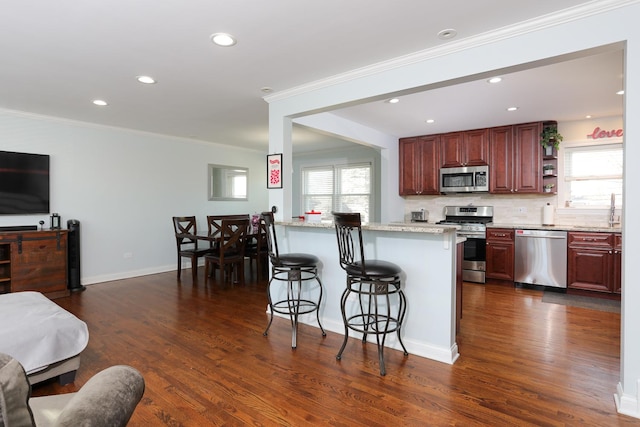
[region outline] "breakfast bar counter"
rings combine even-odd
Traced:
[[[366,259],[383,259],[397,264],[403,269],[402,280],[407,302],[407,310],[402,329],[402,338],[409,353],[450,364],[454,363],[459,354],[455,339],[456,323],[456,231],[459,226],[449,225],[402,223],[379,224],[370,223],[362,225]],[[324,287],[323,301],[320,310],[320,317],[326,329],[344,335],[344,326],[340,309],[340,298],[346,286],[346,273],[340,268],[335,229],[331,222],[311,223],[310,222],[277,222],[279,249],[281,253],[302,252],[314,254],[320,258],[319,275]],[[396,336],[392,334],[387,337],[386,346],[401,350]],[[318,327],[314,317],[310,315],[299,320],[303,323]],[[318,292],[312,289],[308,292]]]

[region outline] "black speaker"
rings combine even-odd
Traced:
[[[81,284],[80,277],[80,221],[73,219],[67,220],[68,238],[68,288],[73,292],[83,291],[87,288]]]

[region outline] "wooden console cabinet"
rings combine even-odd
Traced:
[[[32,231],[4,232],[0,233],[0,293],[24,291],[35,291],[40,292],[50,298],[55,298],[69,295],[67,284],[67,230],[48,230],[46,231]]]

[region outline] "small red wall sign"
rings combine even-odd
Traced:
[[[623,129],[616,129],[608,131],[604,130],[603,131],[600,127],[596,127],[593,131],[592,133],[587,135],[588,138],[597,139],[607,138],[622,137],[623,135]]]

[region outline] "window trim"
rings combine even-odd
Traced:
[[[369,222],[375,221],[376,185],[375,179],[376,173],[376,163],[374,157],[351,159],[348,161],[336,161],[336,159],[326,159],[310,162],[304,162],[299,165],[299,187],[300,191],[299,198],[299,209],[302,214],[305,210],[305,173],[305,169],[320,168],[326,167],[334,169],[360,165],[369,165],[370,169],[369,217]],[[323,219],[330,219],[331,212],[323,213]],[[332,194],[333,201],[335,201],[336,193]]]

